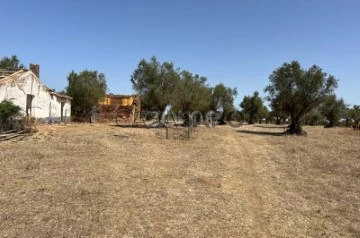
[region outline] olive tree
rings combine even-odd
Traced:
[[[214,110],[221,108],[222,108],[223,112],[219,122],[221,124],[225,124],[225,116],[229,114],[231,112],[235,110],[235,108],[233,104],[234,100],[237,95],[237,88],[226,87],[223,83],[218,83],[213,89],[212,87],[212,92],[211,109]]]
[[[177,92],[180,82],[179,69],[175,69],[172,62],[168,62],[160,63],[154,55],[148,62],[144,59],[141,60],[131,76],[131,80],[133,88],[142,98],[142,106],[149,109],[154,109],[163,111],[168,103],[174,105],[175,101],[174,96]]]
[[[264,110],[263,100],[262,99],[257,91],[256,90],[252,96],[244,96],[243,100],[240,104],[240,107],[243,108],[242,112],[248,116],[248,122],[249,124],[253,124],[256,118],[260,116],[260,115]]]
[[[269,94],[267,98],[273,105],[277,105],[281,110],[286,112],[290,115],[291,121],[287,132],[291,134],[306,135],[301,126],[301,122],[304,116],[311,111],[316,108],[325,100],[326,96],[332,93],[337,86],[337,81],[335,77],[324,72],[322,70],[319,66],[314,65],[308,69],[303,69],[298,61],[293,61],[290,63],[285,63],[280,67],[274,70],[269,77],[270,83],[265,89],[265,92]]]
[[[342,98],[338,99],[337,99],[336,95],[333,94],[326,97],[323,103],[320,105],[319,109],[320,113],[328,120],[329,123],[324,127],[330,128],[336,126],[342,114],[344,114],[345,110],[346,110],[346,106],[343,99]]]

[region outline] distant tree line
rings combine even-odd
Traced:
[[[360,105],[355,105],[351,107],[345,103],[343,99],[337,97],[334,91],[338,85],[338,81],[334,76],[326,74],[319,66],[314,65],[308,69],[303,69],[297,60],[284,64],[272,72],[269,77],[270,84],[263,89],[267,97],[261,98],[259,92],[255,91],[252,95],[244,96],[240,104],[241,114],[249,124],[260,122],[270,122],[280,124],[289,121],[288,134],[307,134],[302,130],[302,125],[325,125],[325,127],[332,127],[340,125],[349,126],[360,123]],[[234,99],[238,93],[236,88],[227,87],[222,82],[212,87],[208,85],[206,77],[176,68],[172,62],[159,62],[154,55],[149,61],[141,59],[130,78],[133,88],[142,98],[142,108],[149,110],[164,110],[169,103],[175,111],[198,111],[203,112],[211,110],[220,110],[224,112],[220,122],[225,123],[225,115],[235,110]],[[85,70],[79,73],[71,71],[67,78],[68,86],[61,92],[72,97],[72,115],[89,116],[100,99],[106,95],[107,85],[105,75],[96,71]],[[0,69],[17,68],[24,68],[17,56],[3,57],[0,61]],[[265,99],[269,102],[270,110],[264,105]]]
[[[292,134],[303,135],[307,133],[302,129],[302,125],[325,125],[325,127],[331,127],[339,125],[342,118],[348,127],[351,123],[359,123],[360,114],[358,104],[349,109],[342,98],[338,99],[334,91],[338,85],[338,81],[334,76],[326,74],[319,66],[314,65],[308,69],[303,69],[297,60],[284,64],[272,72],[269,77],[270,84],[263,91],[268,95],[262,99],[257,90],[251,95],[245,96],[240,104],[241,114],[249,124],[260,122],[272,122],[278,124],[289,122],[287,133]],[[150,110],[163,110],[167,104],[171,104],[175,110],[189,110],[198,111],[215,110],[221,108],[225,112],[223,115],[235,110],[233,103],[237,92],[236,88],[227,87],[221,83],[213,87],[208,86],[206,78],[175,67],[171,62],[160,63],[155,56],[148,61],[142,59],[131,76],[131,80],[134,90],[142,96],[143,105]],[[265,99],[270,103],[270,112],[264,104]]]

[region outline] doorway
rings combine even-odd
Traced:
[[[26,115],[28,119],[32,116],[32,102],[34,98],[34,95],[28,94],[27,93],[26,108]]]
[[[66,102],[61,102],[61,109],[60,118],[60,122],[64,122],[66,118],[64,118],[64,112],[63,114],[64,109],[63,111],[65,103]]]

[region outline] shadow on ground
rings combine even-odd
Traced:
[[[283,136],[287,134],[284,132],[274,132],[264,131],[260,131],[244,130],[239,130],[236,132],[247,134],[259,135],[276,136]]]
[[[139,128],[140,130],[140,128],[144,129],[145,128],[149,128],[149,129],[153,127],[149,127],[145,125],[130,125],[132,124],[126,125],[122,125],[112,124],[108,126],[113,127],[128,128],[135,128],[133,129]]]
[[[287,125],[283,126],[274,126],[260,125],[254,125],[254,127],[264,128],[275,129],[285,129],[289,127]]]

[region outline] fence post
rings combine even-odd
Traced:
[[[188,137],[189,139],[191,135],[190,128],[190,122],[189,120],[188,127]]]

